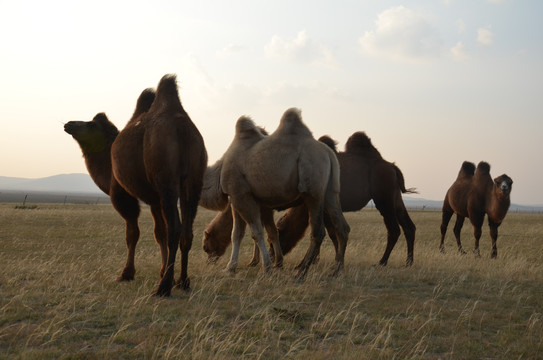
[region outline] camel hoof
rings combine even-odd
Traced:
[[[473,252],[476,258],[481,258],[480,252],[479,249],[474,249]]]
[[[124,275],[120,275],[114,280],[117,282],[125,282],[132,281],[134,280],[134,276],[129,277],[129,276]]]
[[[341,273],[342,275],[343,266],[341,265],[337,265],[333,270],[330,276],[332,278],[337,278]]]
[[[156,297],[169,297],[171,294],[171,289],[167,289],[167,288],[161,285],[151,294]]]
[[[413,265],[414,261],[412,257],[408,257],[406,261],[406,267],[411,267]]]
[[[459,249],[459,253],[462,255],[466,255],[468,253],[462,249]]]
[[[302,283],[304,282],[307,271],[308,270],[300,269],[296,274],[294,277],[295,281],[299,282],[297,283]]]
[[[191,290],[190,285],[190,278],[188,278],[183,281],[182,279],[179,279],[179,281],[176,286],[185,291],[189,291]]]
[[[228,267],[224,269],[223,272],[228,274],[232,274],[232,275],[236,273],[236,268],[232,268]]]
[[[444,246],[440,246],[440,252],[443,254],[447,253],[446,252]]]
[[[246,265],[249,267],[254,267],[258,265],[259,263],[259,261],[258,261],[253,260]]]

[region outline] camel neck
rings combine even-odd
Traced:
[[[487,211],[489,217],[495,222],[500,223],[505,217],[509,208],[510,204],[510,198],[499,191],[498,191],[494,185],[490,198],[490,205]]]
[[[84,155],[87,168],[88,171],[93,180],[96,184],[104,193],[109,194],[112,172],[110,149],[109,145],[107,149],[98,153],[92,153]]]

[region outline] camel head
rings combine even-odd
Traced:
[[[64,125],[64,130],[74,138],[79,144],[84,154],[98,153],[104,150],[113,143],[119,132],[115,125],[108,120],[107,116],[103,113],[99,113],[94,117],[92,121],[70,121]]]
[[[512,180],[508,175],[504,174],[494,179],[494,186],[497,192],[498,192],[504,197],[509,197],[510,193],[511,193],[513,180]]]
[[[208,258],[207,259],[208,264],[216,263],[219,258],[225,253],[227,248],[231,241],[230,234],[226,233],[220,234],[212,229],[205,229],[204,232],[202,242],[203,246],[203,250],[207,253]]]

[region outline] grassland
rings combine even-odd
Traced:
[[[0,358],[40,359],[45,358],[240,359],[362,359],[528,359],[543,358],[543,215],[510,213],[500,229],[497,260],[490,260],[490,240],[486,228],[481,243],[482,258],[458,255],[451,233],[446,240],[447,254],[438,252],[440,212],[410,211],[417,229],[414,267],[405,268],[406,246],[402,236],[385,268],[375,266],[384,249],[386,232],[379,215],[374,209],[345,215],[352,229],[347,251],[345,272],[338,278],[329,278],[334,249],[328,239],[324,243],[319,264],[311,269],[304,284],[293,281],[294,267],[306,251],[307,239],[285,259],[285,268],[269,276],[261,275],[259,269],[241,266],[235,275],[225,273],[226,257],[216,265],[207,265],[200,241],[203,228],[215,214],[201,209],[195,223],[195,239],[189,265],[193,291],[174,290],[171,298],[162,299],[149,296],[157,283],[160,262],[158,249],[152,237],[152,221],[147,210],[143,210],[141,222],[142,235],[136,255],[136,281],[125,283],[114,282],[125,261],[124,226],[120,218],[109,205],[41,205],[33,209],[15,209],[15,204],[0,204]],[[243,264],[250,260],[252,241],[247,237],[243,243],[240,258]],[[465,249],[472,247],[471,227],[466,225],[463,234]]]

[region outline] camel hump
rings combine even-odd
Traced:
[[[261,138],[265,137],[265,134],[261,128],[257,126],[251,118],[247,116],[242,116],[237,120],[235,130],[236,134],[236,138],[241,139],[246,139]]]
[[[481,161],[477,166],[476,172],[479,174],[489,174],[490,172],[490,166],[487,162],[483,161]]]
[[[382,157],[377,149],[373,145],[370,139],[365,132],[358,131],[352,134],[348,139],[345,146],[345,151],[348,153],[363,153],[364,155],[369,157],[382,159]]]
[[[458,178],[462,178],[471,177],[474,175],[475,171],[475,164],[473,163],[468,161],[464,161],[462,164],[461,168],[458,175]]]
[[[148,88],[144,90],[143,91],[138,98],[135,110],[133,114],[132,119],[134,119],[138,117],[149,110],[154,100],[156,95],[155,90],[151,88]]]
[[[177,78],[175,74],[167,74],[162,77],[157,87],[155,98],[154,102],[152,104],[151,109],[155,111],[182,111],[183,109],[179,98],[177,82]]]
[[[303,123],[301,115],[301,110],[296,108],[291,108],[285,111],[280,121],[279,127],[277,129],[274,133],[278,134],[291,135],[306,136],[313,137],[311,132],[307,126]]]
[[[323,135],[325,136],[322,136],[317,140],[325,144],[329,147],[337,154],[337,147],[336,149],[337,142],[327,135]]]

